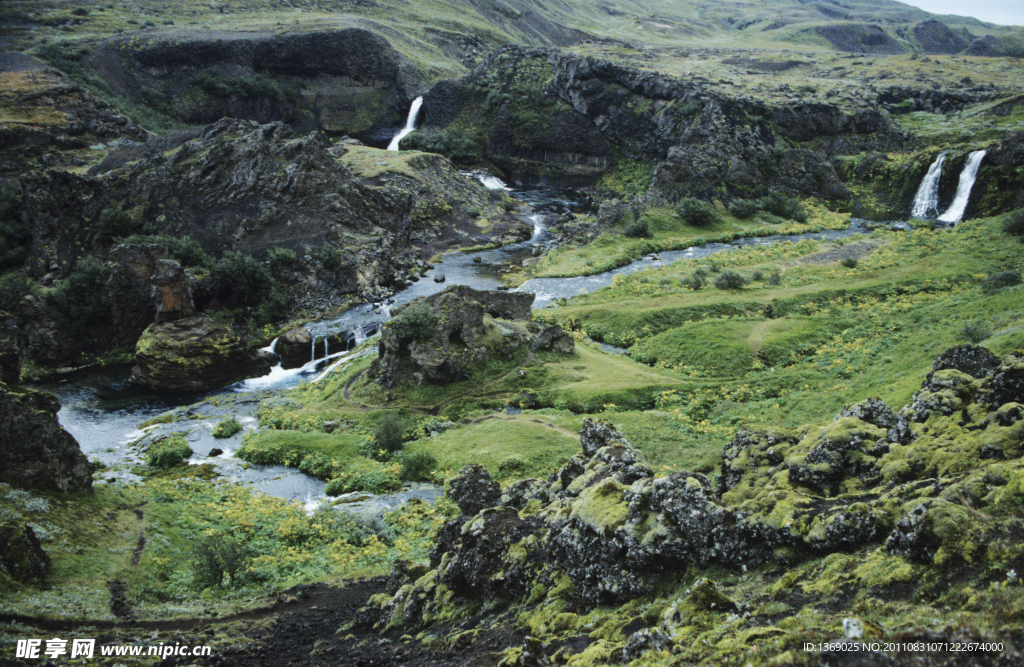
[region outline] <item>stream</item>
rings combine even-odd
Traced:
[[[456,284],[483,290],[498,288],[508,267],[534,255],[535,248],[555,245],[543,222],[551,216],[588,210],[589,204],[574,193],[544,187],[510,188],[492,175],[475,172],[471,175],[491,189],[502,189],[529,206],[534,232],[530,240],[483,252],[449,252],[417,281],[382,304],[361,304],[334,318],[306,324],[314,338],[310,362],[296,370],[276,367],[266,376],[254,378],[205,394],[167,396],[151,393],[129,383],[125,370],[96,372],[38,385],[58,396],[62,405],[58,418],[62,426],[76,438],[87,458],[99,460],[110,468],[100,476],[108,482],[132,482],[142,479],[129,469],[142,461],[145,439],[187,429],[186,439],[195,453],[189,464],[211,464],[223,478],[289,500],[301,502],[310,512],[326,500],[324,482],[283,466],[255,466],[233,457],[245,433],[257,427],[257,410],[264,401],[288,401],[279,396],[280,390],[308,381],[317,381],[330,369],[376,351],[372,346],[356,349],[389,318],[391,309]],[[665,265],[681,259],[695,259],[741,247],[808,239],[834,240],[869,231],[856,220],[848,229],[797,235],[772,235],[651,254],[620,268],[592,276],[529,279],[515,291],[535,293],[535,307],[545,307],[560,299],[608,287],[616,276]],[[414,497],[431,502],[441,491],[427,483],[407,484],[399,493],[380,496],[356,492],[339,497],[341,505],[356,513],[373,514],[391,509]],[[216,423],[233,415],[246,429],[228,438],[214,439],[211,432]],[[139,424],[173,409],[180,421],[139,430]],[[344,349],[330,349],[328,338],[334,341],[345,340]]]

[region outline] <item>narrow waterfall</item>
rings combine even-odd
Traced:
[[[399,151],[399,142],[406,136],[415,130],[415,124],[421,107],[423,102],[423,97],[419,96],[412,102],[405,127],[396,134],[392,139],[388,147],[388,151]]]
[[[938,217],[939,221],[951,223],[955,223],[961,220],[967,207],[971,191],[975,182],[981,163],[987,151],[983,150],[971,153],[968,158],[960,177],[956,194],[952,203],[945,213]]]
[[[478,174],[480,173],[474,175],[488,190],[506,191],[511,190],[503,181],[495,176],[488,174]]]
[[[530,242],[537,242],[544,230],[544,227],[541,221],[542,221],[543,216],[539,214],[534,214],[529,216],[529,217],[533,224],[533,233]]]
[[[938,213],[939,196],[938,191],[942,168],[946,153],[942,152],[930,166],[916,193],[911,214],[912,217],[922,219]]]

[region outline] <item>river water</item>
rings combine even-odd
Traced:
[[[277,400],[280,390],[308,381],[317,381],[328,369],[376,351],[372,346],[356,347],[377,332],[393,308],[454,285],[466,285],[478,289],[496,289],[503,281],[503,271],[535,253],[535,248],[554,245],[543,221],[550,216],[587,210],[588,202],[564,191],[541,187],[510,189],[510,194],[528,205],[535,234],[527,241],[481,252],[447,254],[417,282],[382,304],[362,304],[334,318],[306,324],[315,339],[309,364],[297,369],[274,368],[268,376],[251,379],[205,394],[167,396],[149,392],[128,383],[124,369],[92,373],[39,385],[57,395],[62,405],[57,419],[78,441],[87,457],[111,467],[101,478],[129,482],[141,479],[129,469],[142,461],[144,438],[183,430],[195,454],[189,463],[212,465],[223,478],[287,499],[304,503],[310,511],[326,499],[323,482],[283,466],[253,466],[232,456],[245,433],[256,427],[260,403]],[[609,286],[615,276],[665,265],[681,259],[695,259],[745,246],[797,241],[808,238],[832,240],[868,231],[856,223],[848,229],[789,236],[765,236],[648,255],[628,265],[601,274],[569,278],[541,278],[528,280],[516,290],[536,294],[535,307],[545,307],[557,300]],[[436,487],[422,483],[407,485],[400,493],[377,497],[361,493],[341,497],[344,506],[356,512],[373,513],[392,508],[413,497],[430,500],[440,493]],[[233,415],[246,430],[224,440],[211,437],[214,424]],[[140,423],[173,409],[180,420],[140,431]],[[491,190],[508,187],[491,175],[475,174]],[[330,337],[338,349],[330,349],[326,340]],[[434,281],[443,274],[444,282]]]

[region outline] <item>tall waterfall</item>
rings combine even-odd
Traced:
[[[970,154],[961,174],[956,194],[952,203],[945,213],[939,216],[938,220],[943,222],[954,223],[961,220],[968,204],[970,194],[974,184],[982,161],[987,151],[981,150]]]
[[[942,152],[930,166],[916,193],[911,214],[912,217],[922,219],[929,215],[938,213],[939,196],[938,191],[942,168],[946,153]]]
[[[423,97],[421,96],[413,100],[409,111],[406,126],[393,137],[388,147],[388,151],[399,151],[399,142],[406,136],[415,130],[415,124],[421,107],[423,102]]]

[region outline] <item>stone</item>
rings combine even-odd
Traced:
[[[464,466],[451,481],[449,486],[448,495],[458,506],[463,515],[474,515],[486,508],[495,506],[501,501],[501,489],[483,466],[476,464]]]
[[[92,491],[92,471],[76,440],[61,427],[57,419],[60,404],[56,397],[46,392],[25,388],[14,391],[0,385],[0,449],[0,481],[21,487],[38,488],[61,492]]]
[[[574,350],[575,342],[571,335],[565,332],[559,325],[555,324],[544,328],[535,337],[530,347],[535,351],[549,350],[565,354],[571,354]]]
[[[312,360],[312,334],[304,327],[299,327],[283,334],[278,338],[274,351],[281,359],[282,367],[288,369],[301,367]]]
[[[31,526],[17,521],[0,522],[0,570],[14,581],[25,584],[43,585],[51,564],[48,554],[42,547],[39,540]]]
[[[196,311],[192,291],[191,277],[176,260],[160,259],[155,262],[154,270],[151,278],[153,303],[155,307],[155,322],[159,323],[180,319],[194,315]]]
[[[131,382],[157,391],[178,392],[200,392],[222,387],[244,378],[267,373],[270,367],[266,360],[247,350],[240,339],[229,326],[216,322],[206,315],[194,316],[152,325],[144,332],[136,346],[136,363],[131,372]]]

